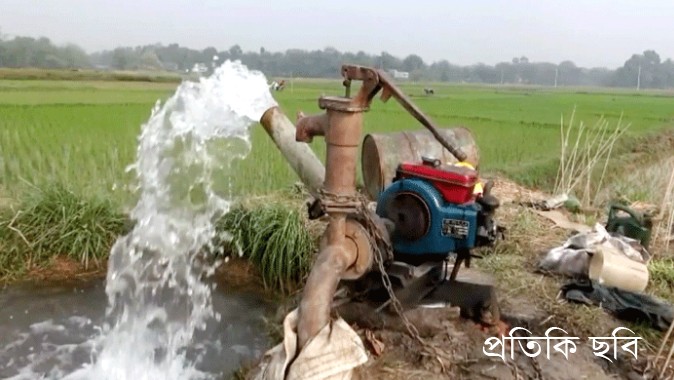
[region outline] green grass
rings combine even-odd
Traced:
[[[29,68],[0,68],[0,80],[59,80],[66,81],[89,80],[120,81],[151,82],[169,82],[176,83],[180,81],[180,76],[175,73],[152,71],[144,72],[122,71],[102,71],[90,69],[51,69]]]
[[[84,81],[36,81],[0,81],[0,186],[13,195],[21,192],[25,182],[36,184],[46,181],[63,182],[83,191],[108,196],[118,203],[129,197],[121,190],[128,179],[123,169],[134,160],[137,137],[141,124],[148,119],[152,107],[157,99],[166,99],[175,89],[175,84]],[[556,172],[559,153],[559,124],[561,115],[569,116],[575,105],[578,119],[590,124],[602,115],[614,122],[624,112],[623,122],[631,124],[631,135],[640,134],[674,125],[674,98],[661,95],[650,95],[621,92],[611,93],[533,88],[512,88],[435,85],[436,95],[432,97],[421,96],[423,85],[403,87],[421,109],[439,125],[445,127],[464,125],[474,132],[481,151],[482,170],[503,172],[529,185],[547,185]],[[291,185],[297,178],[261,128],[256,126],[253,132],[253,152],[241,165],[241,173],[233,187],[241,194],[264,194]],[[293,87],[273,94],[292,120],[299,109],[309,113],[318,112],[317,97],[323,94],[339,94],[343,91],[338,81],[298,81]],[[394,101],[383,103],[376,99],[371,110],[365,117],[365,132],[393,132],[423,128]],[[325,150],[323,139],[316,139],[311,145],[323,160]]]
[[[0,257],[0,281],[21,275],[28,270],[45,265],[54,257],[61,255],[75,260],[87,268],[100,265],[105,260],[110,249],[118,235],[124,232],[126,225],[126,219],[109,200],[75,193],[60,185],[55,185],[40,189],[34,189],[24,195],[17,210],[2,210],[0,217],[0,239],[2,246]]]
[[[219,230],[228,232],[232,239],[228,246],[230,255],[239,252],[250,260],[260,272],[265,287],[286,294],[295,291],[308,272],[315,247],[314,237],[309,233],[306,222],[303,216],[303,210],[280,203],[251,206],[240,205],[232,210],[221,219],[218,224]]]

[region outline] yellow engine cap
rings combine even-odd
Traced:
[[[475,166],[474,168],[470,163],[463,161],[462,162],[458,162],[453,164],[455,166],[465,167],[470,169],[475,170]]]
[[[478,181],[475,185],[474,187],[473,194],[482,194],[483,192],[483,185],[481,181]],[[470,163],[463,161],[461,162],[453,163],[454,166],[464,167],[469,169],[476,170]]]

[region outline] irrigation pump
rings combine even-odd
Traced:
[[[498,307],[490,290],[488,299],[474,300],[471,292],[457,285],[457,274],[462,264],[469,267],[473,248],[494,244],[502,231],[493,218],[500,202],[491,194],[492,183],[481,184],[477,170],[477,148],[468,131],[442,131],[410,101],[382,70],[345,64],[341,72],[344,79],[345,95],[319,97],[318,106],[326,112],[310,116],[299,115],[296,127],[275,107],[267,111],[261,120],[265,129],[315,198],[309,209],[311,218],[326,217],[328,223],[321,241],[320,250],[304,287],[297,315],[297,335],[295,356],[286,360],[290,367],[300,351],[330,323],[333,300],[341,282],[353,297],[357,296],[382,305],[393,303],[410,309],[429,299],[444,300],[471,310],[477,307],[484,323],[493,324],[499,320]],[[359,147],[363,130],[363,113],[369,110],[372,101],[380,91],[383,102],[393,98],[427,129],[426,136],[411,144],[415,155],[400,158],[399,152],[363,150],[363,169],[366,179],[381,186],[367,186],[370,198],[356,190],[356,175]],[[327,147],[325,168],[306,144],[318,136],[324,137]],[[360,89],[352,96],[352,82],[362,82]],[[375,179],[370,173],[373,165],[377,167]],[[449,258],[455,258],[453,265],[449,263]],[[289,137],[294,131],[294,141]]]

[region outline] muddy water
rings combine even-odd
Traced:
[[[25,379],[47,378],[52,379],[60,378],[91,362],[91,358],[96,349],[93,343],[103,324],[107,300],[104,281],[51,285],[26,284],[14,285],[0,290],[0,379],[12,378]],[[199,340],[208,342],[210,346],[206,348],[198,366],[202,370],[226,378],[244,362],[258,358],[269,345],[264,329],[263,318],[271,313],[271,306],[258,292],[246,290],[227,291],[219,290],[213,291],[213,308],[222,315],[220,322],[214,321],[200,334],[209,338]]]

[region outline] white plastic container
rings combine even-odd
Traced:
[[[639,262],[631,259],[609,244],[602,244],[597,247],[596,251],[591,257],[589,265],[589,278],[607,287],[615,287],[624,290],[638,293],[644,291],[648,285],[649,277],[649,273],[646,263]]]

